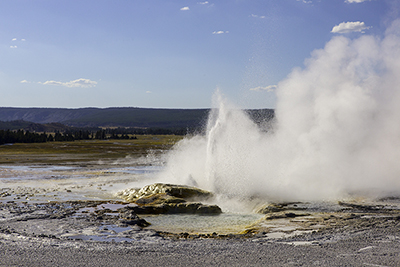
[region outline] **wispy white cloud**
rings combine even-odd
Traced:
[[[96,81],[92,81],[89,79],[80,78],[80,79],[75,80],[67,82],[54,81],[52,80],[43,82],[39,82],[40,84],[47,85],[54,85],[68,87],[78,87],[85,88],[94,87],[98,84],[97,83]]]
[[[360,3],[365,2],[370,0],[345,0],[345,3]]]
[[[296,0],[306,4],[310,4],[313,2],[310,0],[306,1],[308,0]]]
[[[229,33],[229,31],[215,31],[211,34],[225,34]]]
[[[209,3],[209,1],[205,1],[201,2],[197,2],[198,5],[203,5],[209,8],[213,7],[214,5],[214,3]]]
[[[152,94],[152,91],[146,91],[146,94]]]
[[[187,7],[183,7],[179,10],[186,11],[190,10],[190,8],[186,6]]]
[[[277,87],[277,85],[268,85],[270,86],[266,86],[264,87],[260,86],[253,88],[249,89],[252,91],[258,91],[258,92],[262,91],[269,92],[273,92]]]
[[[267,17],[263,16],[252,14],[251,17],[255,18],[259,18],[263,19]]]
[[[32,83],[26,80],[22,80],[22,81],[19,82],[22,83]]]
[[[363,32],[371,27],[366,26],[364,22],[356,21],[358,22],[343,22],[338,25],[334,26],[331,32],[334,33],[342,33],[359,32]]]
[[[16,38],[14,38],[10,40],[14,43],[17,42],[18,44],[18,39]],[[17,48],[17,45],[11,45],[10,48]],[[20,41],[24,42],[27,40],[25,39],[20,39]]]

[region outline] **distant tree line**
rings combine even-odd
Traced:
[[[111,135],[111,136],[120,134],[123,135],[128,135],[126,134],[135,135],[186,135],[194,132],[194,130],[187,128],[180,127],[172,128],[154,128],[156,127],[150,128],[122,128],[118,127],[120,128],[107,128],[103,130],[106,135]]]
[[[11,143],[35,143],[59,141],[91,140],[97,139],[98,140],[116,139],[118,140],[137,139],[136,135],[185,135],[189,133],[189,130],[182,128],[176,128],[172,129],[164,128],[105,128],[107,129],[87,130],[82,129],[76,130],[69,130],[62,132],[57,131],[53,134],[31,132],[31,131],[18,130],[14,131],[10,130],[0,130],[0,145]]]
[[[97,132],[87,130],[67,131],[63,133],[58,132],[54,133],[54,141],[64,141],[87,140],[91,140],[96,139],[100,140],[113,139],[122,139],[120,140],[126,139],[124,140],[131,139],[137,139],[137,137],[135,136],[129,136],[128,133],[121,133],[117,131],[108,129],[100,129],[96,131]],[[49,140],[49,141],[53,141],[53,140]]]
[[[40,133],[42,134],[21,130],[14,131],[6,130],[0,130],[0,144],[15,143],[35,143],[51,141],[46,133]]]

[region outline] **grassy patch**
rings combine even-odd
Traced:
[[[27,143],[21,143],[10,145],[6,145],[0,146],[0,164],[67,164],[77,162],[88,162],[96,160],[115,160],[129,156],[136,157],[145,156],[151,151],[158,153],[170,149],[175,143],[183,138],[182,136],[166,135],[145,135],[136,137],[139,139],[129,140],[87,140],[68,142]]]

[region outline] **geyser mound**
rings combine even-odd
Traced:
[[[251,198],[255,196],[276,201],[311,200],[326,200],[342,198],[354,194],[374,197],[400,193],[400,78],[400,21],[395,21],[383,38],[372,36],[364,36],[353,40],[343,37],[335,37],[326,44],[325,48],[313,52],[311,58],[306,60],[304,69],[295,69],[288,77],[278,85],[277,94],[278,99],[275,122],[272,129],[261,129],[250,120],[248,116],[239,109],[229,105],[227,101],[217,94],[217,108],[210,113],[206,134],[188,138],[178,143],[170,154],[166,169],[161,175],[166,181],[197,186],[229,198]]]

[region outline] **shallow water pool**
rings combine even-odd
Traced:
[[[158,231],[162,231],[174,233],[187,233],[206,234],[215,232],[219,234],[238,234],[242,232],[252,225],[258,222],[265,216],[261,214],[247,214],[225,213],[217,215],[184,215],[180,214],[170,215],[146,215],[148,216],[141,215],[141,217],[151,224],[147,229],[153,229]]]

